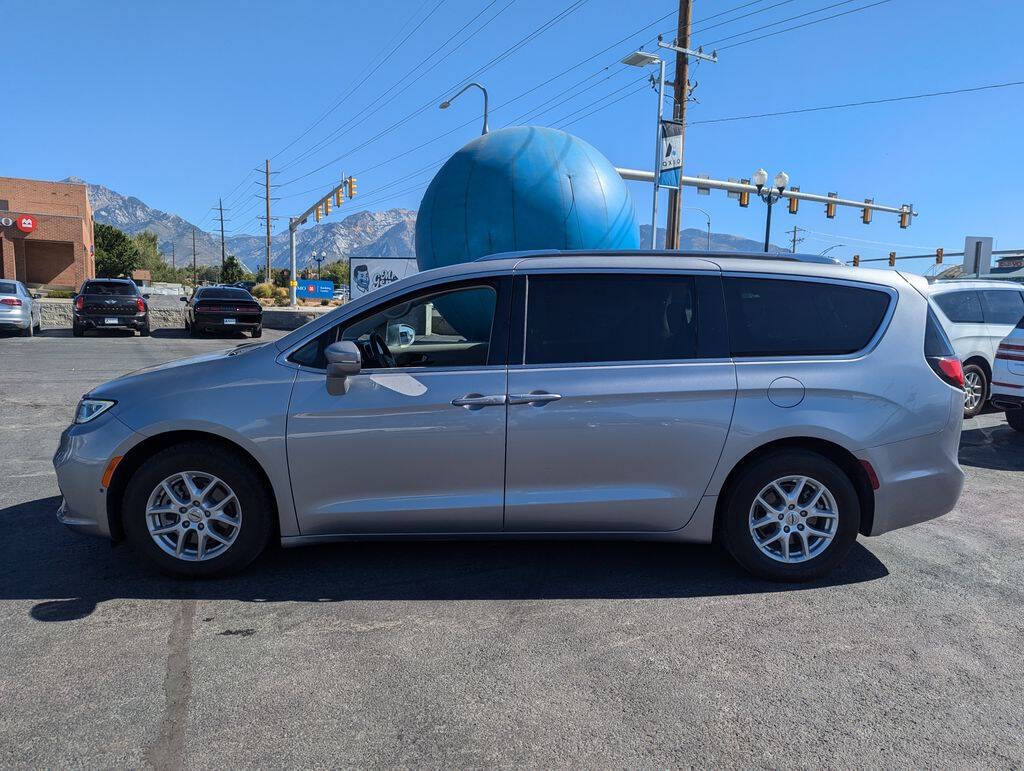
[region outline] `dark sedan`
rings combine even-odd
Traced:
[[[136,284],[128,279],[105,278],[85,280],[73,303],[73,335],[80,338],[86,330],[123,328],[138,331],[141,336],[150,336],[150,318],[147,301],[149,295],[143,295]]]
[[[254,339],[262,336],[262,307],[249,292],[241,288],[222,286],[198,288],[190,300],[184,297],[180,299],[187,303],[184,323],[186,331],[193,337],[205,332],[222,332],[248,331]]]

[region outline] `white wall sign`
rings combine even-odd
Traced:
[[[350,285],[351,299],[356,299],[396,281],[418,272],[418,266],[415,258],[363,258],[351,257],[350,262]]]

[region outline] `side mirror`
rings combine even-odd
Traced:
[[[348,390],[348,377],[359,373],[361,369],[361,352],[354,342],[347,340],[331,343],[324,352],[328,362],[327,371],[327,385],[328,393],[332,395],[345,395]]]
[[[35,292],[31,292],[30,295],[32,299],[40,299],[40,294]]]
[[[144,294],[141,296],[145,299],[150,299],[151,295],[147,293],[145,294]]]
[[[182,302],[188,302],[187,297],[183,296],[182,296],[178,299]]]

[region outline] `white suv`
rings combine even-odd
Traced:
[[[1024,317],[998,347],[995,360],[991,399],[994,406],[1005,411],[1008,424],[1018,431],[1024,432]]]
[[[929,285],[928,292],[939,312],[939,318],[963,365],[965,381],[965,417],[973,417],[979,413],[991,394],[992,374],[998,346],[1024,316],[1024,286],[1010,281],[956,279],[936,282]]]

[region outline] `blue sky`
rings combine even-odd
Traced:
[[[445,112],[435,102],[469,75],[565,9],[574,9],[547,30],[475,77],[491,90],[491,129],[516,121],[563,127],[591,142],[618,166],[649,167],[654,94],[637,81],[641,72],[616,63],[630,50],[674,28],[676,0],[582,0],[351,0],[346,2],[0,3],[7,77],[0,174],[49,179],[78,175],[213,229],[210,208],[223,194],[234,232],[259,232],[258,169],[273,156],[275,215],[297,214],[344,172],[359,174],[359,197],[344,212],[400,206],[416,209],[435,164],[479,133],[480,95],[469,92]],[[1015,193],[1023,167],[1024,86],[845,110],[691,126],[686,135],[685,173],[744,178],[757,168],[784,169],[805,190],[896,204],[912,202],[921,213],[909,230],[899,230],[894,216],[879,215],[866,227],[852,208],[827,221],[820,206],[803,205],[794,217],[777,208],[772,241],[783,244],[787,227],[807,228],[801,250],[817,252],[835,243],[840,258],[961,249],[964,235],[993,235],[998,248],[1024,247],[1024,227]],[[877,0],[694,0],[694,42],[722,47],[718,64],[701,64],[691,76],[700,83],[688,117],[696,121],[1024,80],[1024,4],[1002,0],[893,0],[831,20],[725,49],[730,44],[870,4]],[[683,204],[708,210],[714,231],[762,238],[765,208],[756,200],[745,210],[721,193],[701,197],[687,189]],[[630,183],[642,222],[650,219],[649,187]],[[661,21],[541,87],[529,90],[664,16]],[[685,209],[684,225],[704,228],[704,215]],[[397,41],[407,38],[399,51],[386,58]],[[924,272],[928,262],[906,266]]]

